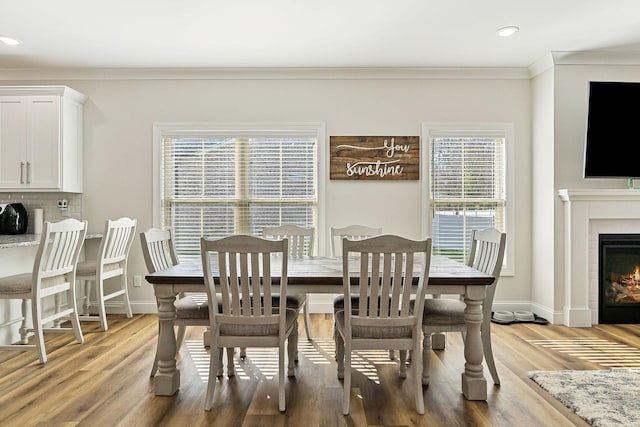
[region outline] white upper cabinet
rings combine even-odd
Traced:
[[[0,86],[0,190],[25,192],[34,191],[53,191],[82,193],[83,159],[83,103],[87,100],[86,96],[66,86]]]

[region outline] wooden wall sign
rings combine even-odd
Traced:
[[[419,180],[419,136],[330,136],[330,179],[343,180]]]

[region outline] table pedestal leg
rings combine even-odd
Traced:
[[[161,396],[171,396],[177,392],[180,384],[180,372],[176,367],[176,339],[173,326],[174,320],[176,316],[174,304],[175,298],[175,294],[169,293],[165,295],[157,295],[158,305],[159,332],[158,343],[158,370],[155,376],[155,394]]]
[[[467,329],[464,349],[465,359],[465,370],[462,376],[462,391],[467,400],[487,400],[487,383],[483,373],[483,349],[481,337],[481,326],[483,317],[482,308],[482,300],[478,298],[480,295],[474,295],[472,300],[468,294],[465,299],[466,306],[464,316]],[[482,292],[484,297],[484,286]]]

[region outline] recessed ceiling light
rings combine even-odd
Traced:
[[[515,26],[506,26],[497,30],[497,34],[501,37],[509,37],[513,35],[519,31],[519,27]]]
[[[12,46],[21,44],[22,43],[18,40],[7,36],[0,36],[0,42],[1,42],[7,45],[12,45]]]

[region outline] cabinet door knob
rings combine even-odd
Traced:
[[[26,169],[26,178],[27,184],[29,184],[31,183],[30,172],[30,164],[31,164],[28,160],[26,163],[27,168]]]
[[[23,184],[24,184],[24,162],[20,162],[20,183]]]

